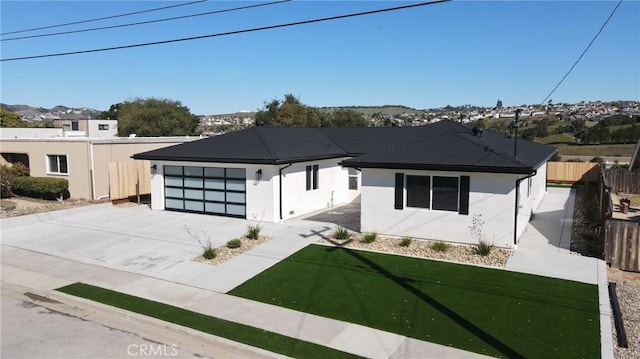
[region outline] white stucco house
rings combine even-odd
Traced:
[[[253,127],[245,130],[137,154],[132,158],[150,160],[152,165],[152,209],[191,212],[214,215],[230,216],[269,222],[278,222],[341,204],[361,201],[361,231],[390,235],[433,239],[461,243],[475,243],[468,230],[474,217],[481,214],[487,239],[498,246],[509,247],[516,244],[530,217],[546,192],[546,162],[557,152],[555,148],[520,139],[516,141],[501,134],[475,129],[450,121],[442,121],[434,124],[414,127],[362,128],[305,128]]]

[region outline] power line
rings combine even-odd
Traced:
[[[151,12],[174,8],[179,7],[191,5],[208,1],[209,0],[199,0],[195,1],[167,6],[132,12],[121,14],[91,19],[77,21],[59,24],[40,27],[26,29],[2,33],[0,35],[5,35],[14,34],[33,31],[67,26],[110,19],[129,16],[134,15]]]
[[[323,22],[341,19],[368,15],[430,5],[452,1],[450,0],[434,0],[436,1],[425,2],[380,9],[348,14],[295,22],[267,26],[219,33],[197,36],[151,42],[111,47],[58,53],[10,58],[0,59],[0,62],[32,59],[64,56],[109,51],[140,47],[150,46],[188,41],[209,38],[261,31],[295,26],[307,24]]]
[[[62,35],[102,30],[126,27],[170,21],[189,18],[209,15],[227,12],[242,10],[259,7],[273,5],[293,1],[291,0],[280,0],[266,3],[261,3],[226,9],[180,16],[166,18],[146,21],[125,24],[115,25],[93,28],[76,30],[53,33],[16,37],[4,39],[0,39],[0,41],[6,41],[19,40],[52,36]]]
[[[556,90],[564,81],[580,61],[595,41],[599,36],[611,19],[620,5],[622,4],[623,0],[619,0],[619,1],[599,30],[578,58],[573,64],[567,72],[558,83],[544,99],[542,100],[541,105],[543,105],[545,101],[551,97],[551,96]]]

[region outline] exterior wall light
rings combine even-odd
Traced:
[[[150,171],[152,175],[155,175],[157,170],[157,165],[153,164],[155,165],[153,165],[150,167]]]
[[[256,181],[260,181],[262,178],[262,171],[263,170],[259,169],[255,172],[255,179]]]

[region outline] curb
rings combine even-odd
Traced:
[[[24,287],[2,281],[2,293],[62,313],[127,332],[131,332],[145,339],[178,346],[180,348],[206,357],[217,358],[289,358],[282,355],[217,336],[201,332],[193,329],[125,310],[53,290],[45,291]]]

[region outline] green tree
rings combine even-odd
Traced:
[[[4,108],[0,108],[0,127],[28,127],[28,123],[22,120],[19,115],[8,111]]]
[[[363,114],[354,110],[350,109],[339,109],[335,111],[331,114],[332,121],[332,125],[336,127],[366,127],[369,125],[368,121],[364,118]]]
[[[112,105],[110,111],[114,108],[118,122],[118,136],[127,136],[131,134],[148,137],[198,135],[199,118],[191,113],[188,107],[182,105],[180,101],[165,99],[150,98],[142,99],[139,98],[132,101]]]
[[[116,104],[112,104],[109,109],[109,110],[101,112],[97,117],[99,118],[97,119],[106,119],[117,120],[118,118],[118,111],[122,103],[118,103]]]
[[[498,110],[502,109],[503,105],[503,102],[499,99],[498,98],[496,105],[496,109]]]
[[[322,111],[317,108],[308,106],[301,103],[298,98],[291,94],[286,94],[282,100],[276,99],[264,103],[263,108],[258,110],[255,116],[256,124],[261,124],[266,126],[297,127],[359,127],[369,125],[361,113],[350,109],[339,109],[332,112]]]

